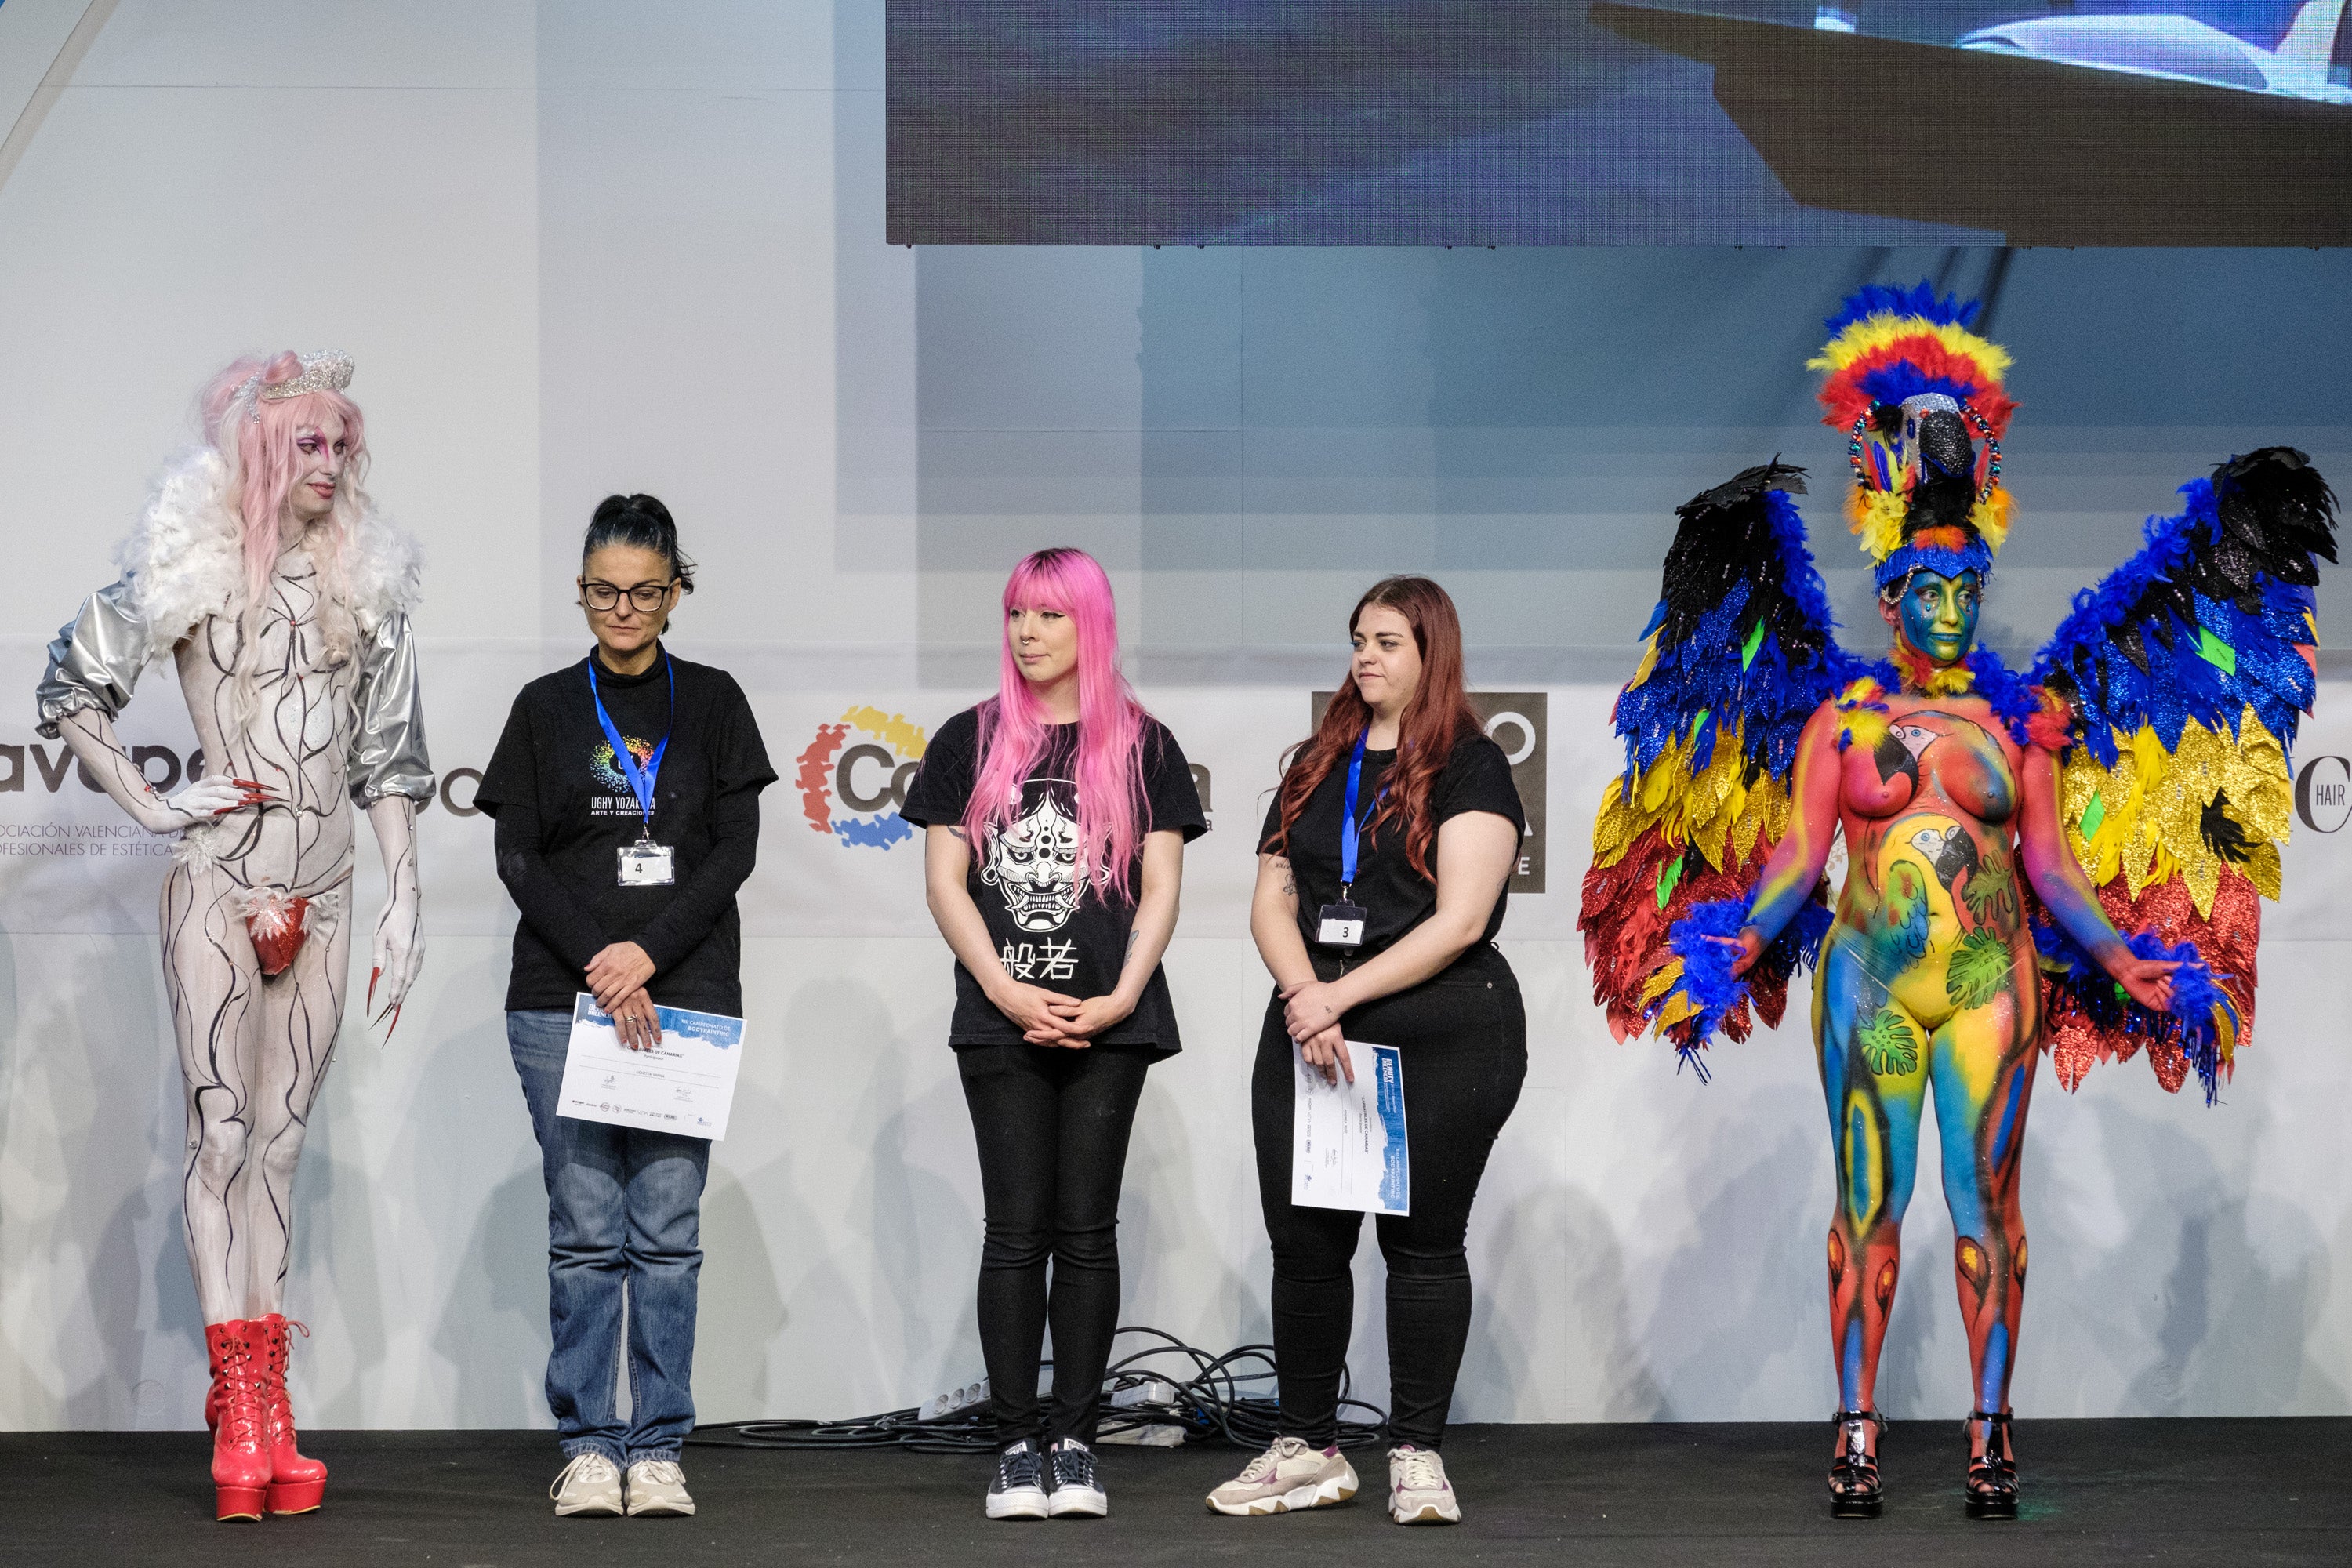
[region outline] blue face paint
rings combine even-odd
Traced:
[[[1900,623],[1906,641],[1916,650],[1940,665],[1957,664],[1966,658],[1975,643],[1981,583],[1973,570],[1952,579],[1925,569],[1914,572],[1906,581],[1899,605]]]

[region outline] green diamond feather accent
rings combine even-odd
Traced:
[[[2103,795],[2095,793],[2089,804],[2084,812],[2078,828],[2079,835],[2086,841],[2096,834],[2106,815]]]
[[[1743,670],[1751,666],[1765,636],[1765,625],[1759,618],[1744,643],[1742,659]]]
[[[1662,910],[1667,906],[1682,874],[1685,857],[1678,856],[1661,871],[1657,883],[1656,895],[1658,907]]]
[[[2235,648],[2201,626],[2199,629],[2199,654],[2227,674],[2235,676],[2237,668]]]

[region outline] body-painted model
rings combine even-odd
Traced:
[[[1968,329],[1975,313],[1919,290],[1865,289],[1832,321],[1822,401],[1851,442],[1853,525],[1873,560],[1892,657],[1870,666],[1840,652],[1793,502],[1799,470],[1768,464],[1685,506],[1642,670],[1618,700],[1630,768],[1602,805],[1582,921],[1601,1000],[1620,1037],[1649,1026],[1691,1059],[1717,1027],[1745,1038],[1750,1007],[1777,1026],[1796,963],[1817,964],[1812,1018],[1834,1149],[1838,1199],[1827,1241],[1832,1338],[1842,1397],[1830,1490],[1840,1515],[1879,1511],[1874,1372],[1900,1270],[1900,1225],[1912,1190],[1924,1103],[1933,1094],[1975,1394],[1967,1498],[1972,1517],[2014,1518],[2018,1495],[2007,1401],[2028,1259],[2018,1175],[2038,1051],[2054,1047],[2070,1089],[2095,1058],[2147,1050],[2168,1089],[2196,1068],[2210,1097],[2252,1025],[2256,888],[2275,895],[2287,784],[2284,747],[2314,695],[2313,555],[2332,559],[2333,496],[2299,453],[2271,447],[2188,487],[2188,512],[2149,524],[2147,548],[2079,602],[2027,679],[1974,646],[1979,599],[2009,523],[1998,440],[2013,407],[2000,388],[2008,355]],[[1822,877],[1842,832],[1849,868],[1832,918]]]
[[[347,984],[353,835],[347,794],[366,810],[383,856],[391,897],[373,931],[371,994],[393,1023],[423,954],[413,814],[431,793],[407,610],[416,595],[415,548],[373,513],[360,483],[366,453],[360,411],[341,395],[352,370],[346,356],[287,354],[231,364],[200,401],[205,443],[167,467],[137,531],[121,551],[121,579],[89,598],[53,645],[38,699],[43,733],[64,738],[85,769],[136,822],[180,838],[162,893],[163,963],[187,1097],[183,1220],[212,1363],[213,1468],[221,1519],[304,1511],[320,1506],[326,1468],[299,1454],[284,1379],[291,1324],[283,1315],[293,1180],[310,1116],[341,1028]],[[175,664],[206,766],[169,798],[153,791],[112,727],[147,662],[168,655]]]

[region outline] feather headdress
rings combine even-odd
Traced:
[[[1849,524],[1875,564],[1875,579],[1882,588],[1922,566],[1952,577],[1968,569],[1986,573],[2008,532],[2011,501],[2001,479],[2000,443],[2016,406],[2001,384],[2011,361],[2007,351],[1972,331],[1980,306],[1937,293],[1925,280],[1910,290],[1870,285],[1848,299],[1840,313],[1824,322],[1834,335],[1807,367],[1828,373],[1819,394],[1826,424],[1847,432],[1854,485],[1846,507]]]

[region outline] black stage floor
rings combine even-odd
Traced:
[[[1827,1425],[1456,1426],[1445,1452],[1467,1516],[1460,1527],[1396,1528],[1380,1505],[1386,1464],[1378,1450],[1356,1458],[1368,1487],[1351,1504],[1312,1513],[1243,1521],[1208,1514],[1201,1498],[1244,1458],[1230,1447],[1105,1450],[1112,1517],[1102,1521],[991,1524],[981,1515],[987,1459],[882,1451],[793,1453],[688,1447],[686,1469],[701,1511],[691,1520],[554,1520],[543,1494],[561,1460],[548,1432],[351,1432],[306,1435],[305,1446],[334,1470],[324,1511],[258,1524],[214,1523],[202,1434],[0,1434],[0,1561],[12,1565],[119,1563],[529,1565],[859,1563],[1150,1563],[1345,1558],[1351,1568],[1388,1563],[1774,1564],[2066,1563],[2352,1563],[2352,1419],[2021,1421],[2018,1436],[2027,1508],[2017,1523],[1971,1523],[1962,1516],[1958,1423],[1898,1423],[1885,1443],[1889,1506],[1878,1521],[1832,1521],[1822,1499]]]

